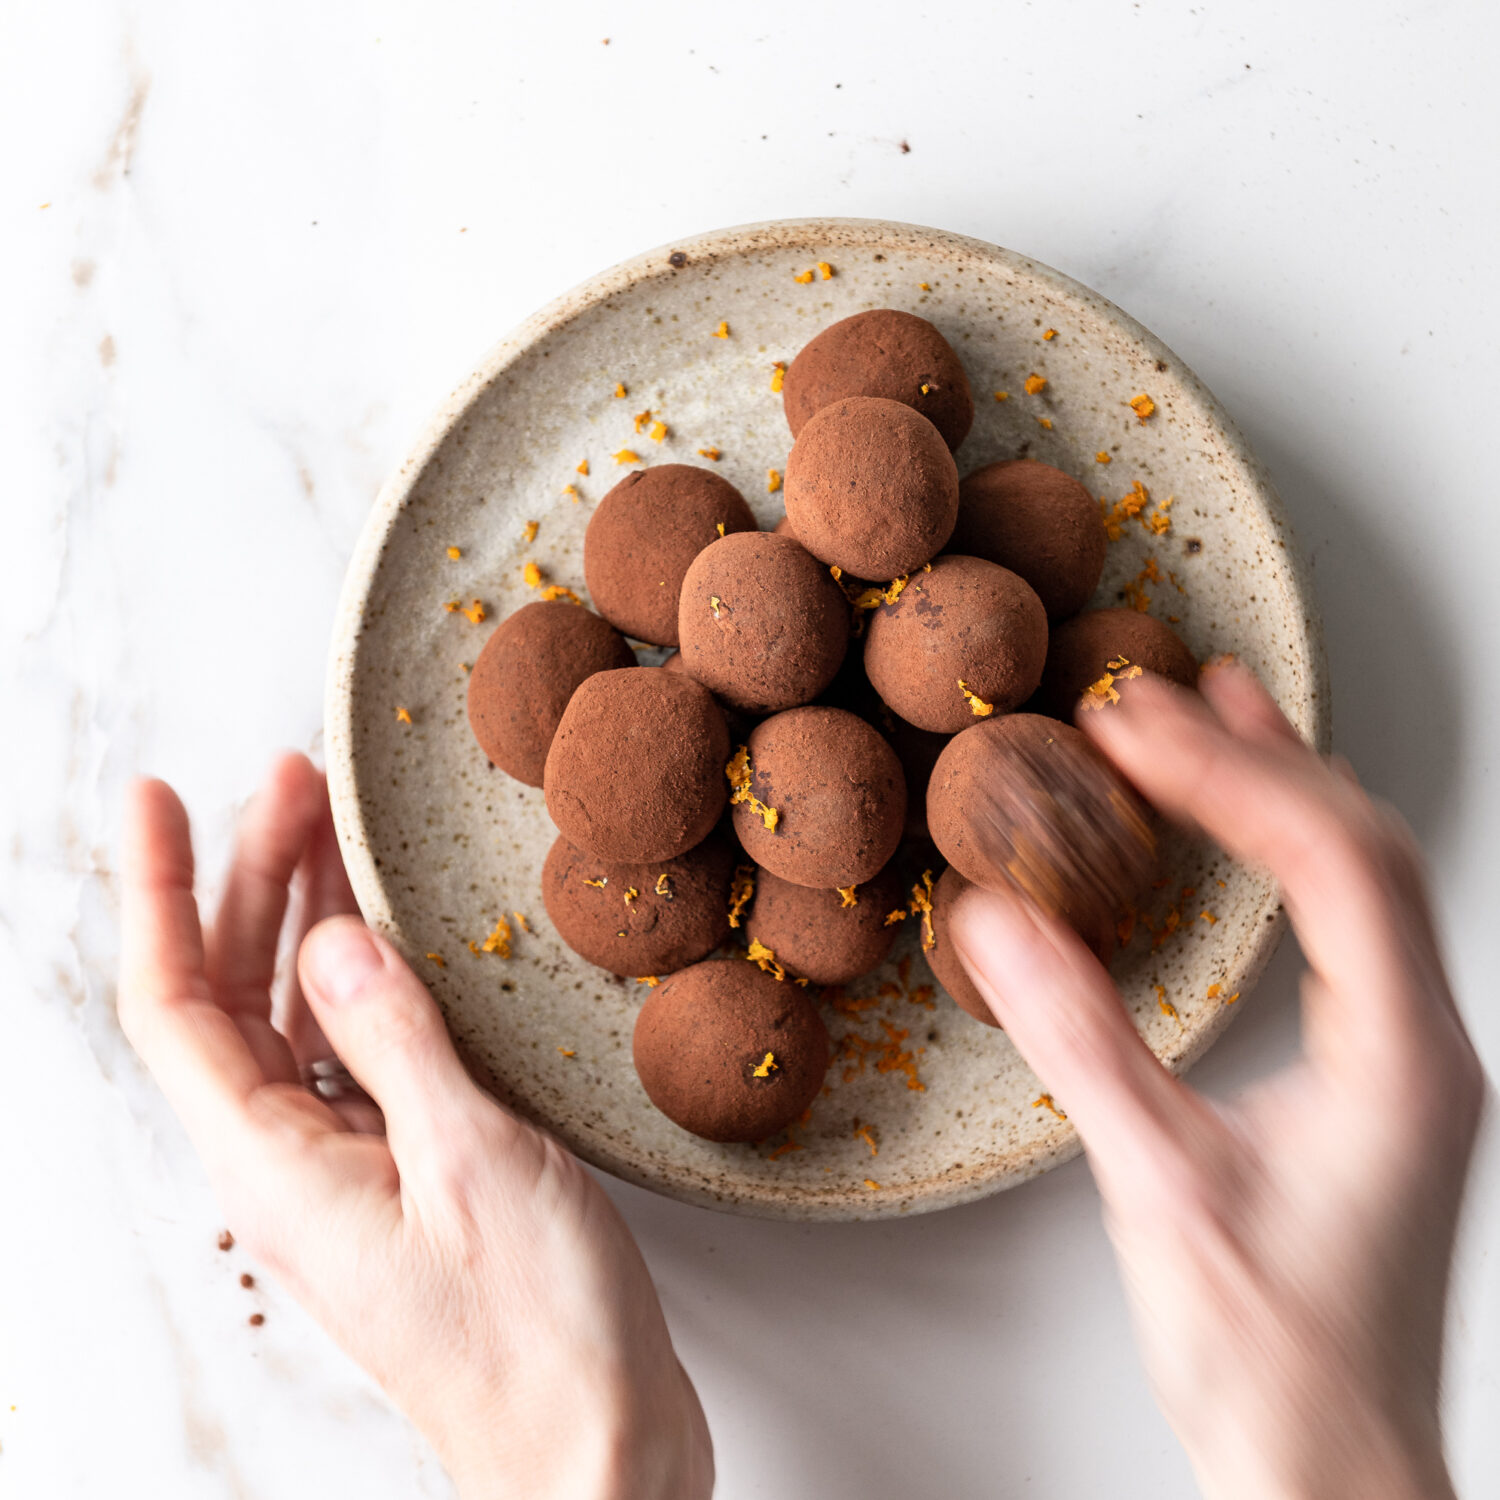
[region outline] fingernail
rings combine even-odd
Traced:
[[[305,941],[302,958],[304,971],[322,997],[336,1004],[352,1003],[384,967],[382,954],[368,930],[355,919],[342,919],[325,923],[314,929]]]

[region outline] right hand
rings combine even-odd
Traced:
[[[1135,1031],[1106,972],[1073,932],[1013,898],[973,889],[955,906],[950,930],[981,995],[1078,1130],[1098,1184],[1149,1374],[1211,1500],[1426,1500],[1453,1495],[1442,1453],[1437,1407],[1445,1297],[1455,1225],[1485,1090],[1483,1074],[1448,988],[1416,847],[1401,822],[1303,744],[1253,675],[1229,662],[1205,670],[1201,697],[1146,678],[1131,682],[1118,705],[1080,717],[1097,744],[1156,807],[1276,876],[1311,970],[1303,986],[1304,1058],[1229,1107],[1214,1106],[1164,1070]]]

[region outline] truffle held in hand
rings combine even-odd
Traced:
[[[928,419],[896,401],[875,397],[854,397],[823,407],[804,426],[787,460],[785,484],[786,512],[797,538],[816,558],[858,577],[885,581],[915,571],[939,552],[950,537],[958,512],[958,479],[953,457]]]
[[[827,1031],[804,987],[779,980],[743,959],[706,961],[678,971],[652,990],[638,1014],[632,1049],[637,1073],[652,1103],[679,1126],[705,1139],[722,1142],[755,1142],[781,1131],[811,1105],[823,1083],[830,1051]]]
[[[1082,694],[1099,683],[1100,702],[1111,702],[1109,695],[1143,669],[1191,689],[1196,686],[1199,667],[1189,648],[1169,625],[1143,612],[1127,608],[1088,611],[1058,625],[1052,632],[1037,707],[1055,717],[1071,721]],[[1113,682],[1103,683],[1107,673]]]
[[[953,552],[977,556],[1012,570],[1033,587],[1051,619],[1060,619],[1082,610],[1092,597],[1103,572],[1108,540],[1096,500],[1082,483],[1053,466],[1029,458],[988,464],[960,482],[958,520],[948,547]]]
[[[638,977],[669,974],[703,958],[729,935],[729,893],[737,852],[728,838],[714,832],[699,845],[672,859],[643,863],[625,863],[596,859],[559,836],[546,856],[541,877],[542,897],[551,922],[562,940],[583,959],[615,974]]]
[[[722,812],[727,797],[723,771],[730,749],[722,713],[706,688],[688,676],[647,666],[600,673],[582,683],[565,710],[547,757],[543,782],[547,809],[560,832],[575,845],[599,858],[629,863],[673,858],[703,841]]]
[[[1069,725],[1032,713],[988,721],[954,737],[937,761],[928,790],[928,822],[932,838],[945,857],[966,878],[990,891],[1019,891],[1084,934],[1092,944],[1149,882],[1155,859],[1155,840],[1146,808],[1084,736]]]
[[[629,473],[603,497],[590,520],[584,538],[584,572],[591,599],[601,615],[625,634],[656,645],[678,645],[678,603],[684,576],[696,555],[721,535],[756,530],[756,520],[736,487],[706,468],[684,464],[664,464]]]
[[[968,379],[953,348],[930,322],[912,314],[888,308],[857,313],[827,327],[805,346],[786,371],[782,388],[785,416],[795,440],[814,413],[842,398],[854,396],[882,397],[905,403],[930,420],[950,450],[957,448],[970,429],[975,411]]]
[[[863,720],[839,708],[815,706],[789,710],[765,720],[752,732],[747,745],[748,763],[738,754],[730,764],[731,802],[735,831],[743,848],[757,864],[796,884],[827,889],[852,886],[873,878],[885,865],[899,844],[905,820],[906,789],[899,759],[881,735]]]
[[[879,966],[889,955],[899,927],[886,919],[904,905],[902,884],[894,867],[889,865],[867,882],[842,890],[813,888],[784,880],[764,868],[756,870],[754,899],[746,925],[747,936],[763,945],[793,974],[821,985],[846,984]]]
[[[850,610],[845,596],[826,569],[793,538],[783,535],[755,532],[728,535],[702,550],[689,568],[683,584],[679,610],[681,665],[692,677],[735,706],[756,714],[805,704],[824,690],[836,675],[848,647]]]
[[[1045,611],[1033,588],[1013,572],[980,558],[948,554],[913,576],[894,602],[877,607],[870,620],[863,654],[868,677],[886,704],[897,714],[919,728],[938,733],[958,733],[983,718],[1007,713],[1026,700],[1038,686],[1046,658],[1048,633]]]
[[[593,674],[610,669],[634,667],[635,658],[624,638],[599,616],[579,605],[559,600],[526,604],[502,621],[489,636],[469,675],[467,709],[472,733],[489,761],[527,785],[541,787],[548,749],[568,703],[578,685]]]

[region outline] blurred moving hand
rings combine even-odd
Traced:
[[[133,787],[125,837],[120,1022],[188,1129],[236,1235],[382,1385],[431,1441],[465,1496],[574,1496],[696,1500],[712,1491],[712,1447],[695,1391],[676,1358],[649,1273],[623,1221],[587,1173],[561,1146],[485,1096],[464,1071],[429,993],[391,947],[359,921],[334,839],[324,779],[303,756],[283,757],[246,813],[215,926],[205,940],[193,894],[193,860],[187,816],[172,789],[154,780]],[[305,876],[297,968],[273,1022],[272,985],[291,879],[299,867]],[[304,1083],[313,1063],[337,1056],[369,1098],[328,1101]]]
[[[953,911],[953,937],[984,999],[1079,1131],[1101,1194],[1150,1378],[1210,1500],[1428,1500],[1453,1494],[1443,1458],[1438,1407],[1444,1304],[1456,1220],[1485,1091],[1482,1071],[1449,993],[1414,841],[1393,813],[1372,803],[1342,766],[1329,766],[1303,744],[1260,684],[1243,668],[1227,662],[1204,671],[1201,697],[1146,678],[1130,683],[1118,706],[1082,717],[1094,741],[1160,810],[1276,876],[1310,968],[1303,990],[1304,1057],[1227,1108],[1215,1106],[1169,1075],[1139,1038],[1105,971],[1070,930],[1015,900],[974,889]]]

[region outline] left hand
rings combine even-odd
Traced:
[[[323,778],[303,756],[283,756],[245,815],[214,930],[205,939],[193,894],[193,859],[186,811],[166,783],[143,780],[131,792],[125,841],[120,1021],[202,1155],[233,1232],[381,1384],[430,1440],[467,1498],[488,1495],[697,1498],[712,1491],[712,1448],[695,1390],[676,1358],[652,1281],[625,1224],[583,1166],[553,1139],[485,1096],[462,1068],[431,996],[390,944],[361,923],[337,851]],[[292,876],[301,868],[306,892],[297,966],[273,1015],[272,986]],[[328,1101],[304,1083],[310,1064],[336,1055],[370,1098]]]

